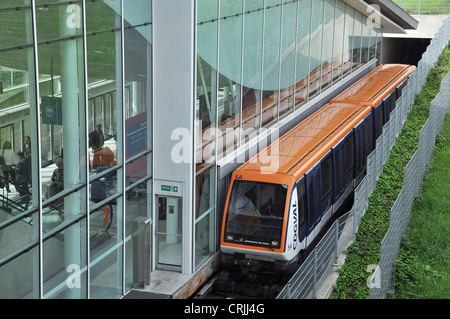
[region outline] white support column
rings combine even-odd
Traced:
[[[153,2],[153,128],[153,168],[155,185],[160,181],[171,181],[183,184],[181,215],[182,231],[182,273],[193,273],[193,221],[194,165],[194,98],[195,70],[194,66],[195,48],[194,34],[195,28],[195,0],[165,0]],[[159,189],[154,189],[156,195]]]

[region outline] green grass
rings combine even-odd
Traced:
[[[450,0],[394,0],[392,1],[398,5],[406,11],[412,14],[448,14],[450,11]],[[419,3],[420,5],[420,13],[419,10]]]
[[[347,250],[345,263],[339,271],[339,276],[330,298],[335,299],[360,299],[369,297],[369,289],[367,285],[367,279],[370,274],[366,271],[368,266],[379,263],[381,243],[389,227],[390,211],[403,186],[404,169],[417,149],[420,130],[428,118],[430,103],[439,92],[441,81],[448,72],[450,49],[446,48],[440,58],[437,65],[430,72],[427,78],[427,82],[421,93],[416,98],[415,103],[391,151],[389,160],[385,165],[382,173],[379,177],[376,188],[370,197],[367,211],[361,219],[355,241]]]
[[[450,247],[449,243],[450,229],[450,198],[449,194],[450,184],[450,112],[444,123],[443,134],[438,137],[434,155],[432,169],[424,175],[424,179],[422,196],[415,200],[411,214],[408,233],[402,242],[397,258],[395,276],[395,293],[392,298],[401,299],[412,298],[419,299],[423,298],[442,299],[450,299]]]

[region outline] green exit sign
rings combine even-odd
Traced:
[[[173,192],[178,192],[178,187],[176,186],[165,185],[161,185],[161,189],[162,191]]]

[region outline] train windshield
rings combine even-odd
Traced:
[[[259,246],[270,248],[279,248],[281,243],[282,228],[287,194],[287,186],[285,185],[246,181],[235,181],[232,190],[228,207],[225,229],[224,240],[230,242],[246,245]]]

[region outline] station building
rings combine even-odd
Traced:
[[[2,169],[0,196],[0,298],[122,298],[134,290],[176,298],[188,297],[215,269],[219,250],[219,229],[228,184],[233,170],[379,64],[383,33],[401,33],[417,27],[417,22],[392,2],[385,0],[67,0],[1,0],[0,5],[0,153],[6,161]],[[13,164],[15,173],[26,177],[13,186],[10,169]],[[169,292],[157,290],[168,285]],[[94,133],[100,124],[102,133]]]

